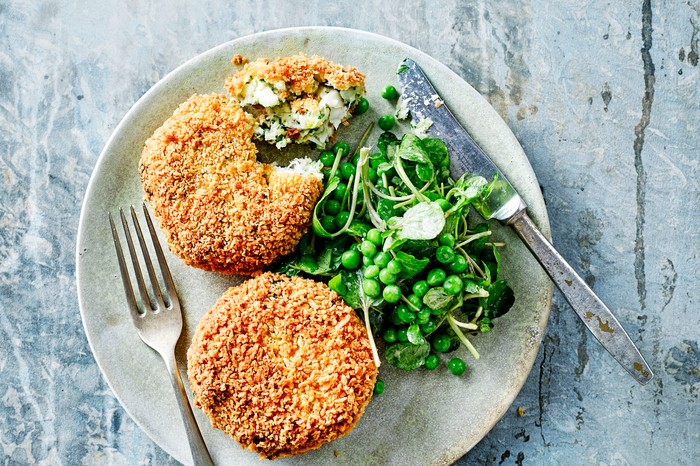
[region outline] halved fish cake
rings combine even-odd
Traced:
[[[281,57],[271,61],[265,58],[248,63],[238,72],[226,80],[226,88],[252,118],[254,135],[257,139],[266,141],[281,148],[291,143],[313,143],[321,148],[332,139],[338,126],[351,117],[353,109],[365,94],[364,75],[353,67],[345,68],[318,56],[309,57],[301,53],[290,57]]]

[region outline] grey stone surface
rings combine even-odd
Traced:
[[[318,1],[203,2],[3,0],[0,4],[0,452],[4,464],[175,464],[130,420],[102,379],[82,330],[74,281],[76,232],[81,201],[101,148],[125,112],[157,80],[184,61],[220,43],[258,31],[301,25],[347,26],[379,33],[419,48],[451,67],[485,96],[508,123],[526,151],[545,193],[555,244],[615,312],[656,371],[656,379],[647,387],[637,386],[587,332],[560,295],[555,295],[549,326],[533,371],[513,406],[494,429],[457,464],[696,464],[700,453],[700,319],[699,315],[700,185],[700,71],[698,67],[700,1],[622,1],[585,0],[485,2],[434,2],[357,1],[345,6]]]

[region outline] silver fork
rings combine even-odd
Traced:
[[[109,213],[109,219],[128,305],[133,322],[141,339],[149,346],[160,354],[164,361],[169,373],[185,428],[194,465],[214,465],[192,412],[177,366],[175,355],[175,347],[182,330],[182,316],[180,304],[171,274],[160,245],[149,213],[144,202],[143,207],[144,213],[165,286],[166,296],[162,293],[134,207],[130,207],[131,216],[138,239],[152,288],[153,300],[149,296],[124,211],[120,208],[120,215],[141,299],[141,311],[131,283],[127,266],[113,217]]]

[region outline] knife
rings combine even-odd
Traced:
[[[429,134],[444,141],[450,153],[452,173],[459,177],[464,173],[482,176],[488,180],[495,180],[492,190],[474,207],[485,219],[495,219],[514,228],[589,330],[602,345],[623,367],[636,380],[643,385],[647,384],[655,375],[625,330],[609,309],[547,240],[527,214],[527,205],[503,174],[475,142],[450,111],[418,64],[410,59],[405,59],[398,68],[397,75],[402,94],[403,103],[410,111],[414,124],[430,118]]]

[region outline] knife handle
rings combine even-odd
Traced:
[[[522,210],[509,219],[505,223],[513,227],[547,272],[574,310],[591,332],[602,345],[627,371],[633,378],[643,385],[649,382],[654,376],[653,372],[622,326],[608,308],[548,241],[527,214],[526,210]]]

